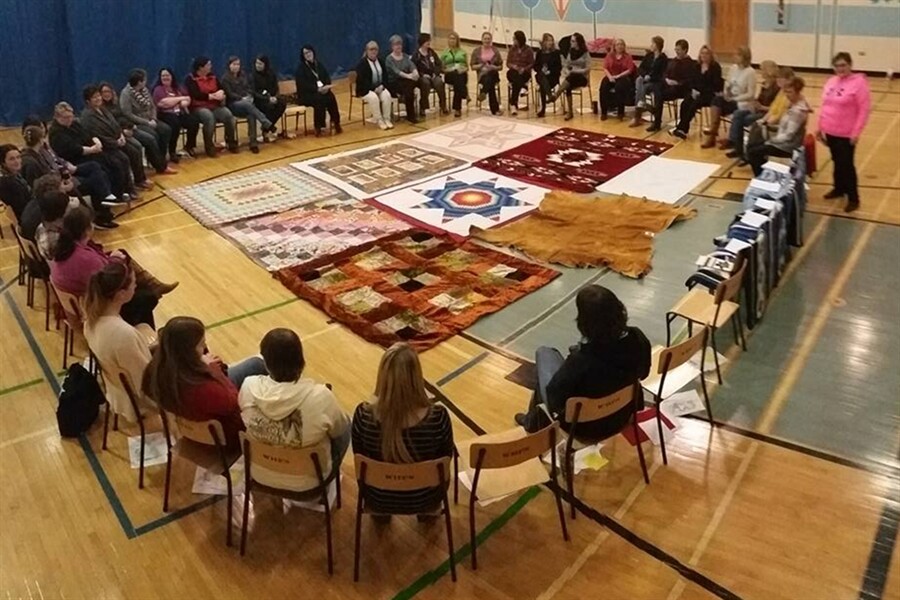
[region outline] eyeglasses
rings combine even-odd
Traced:
[[[832,66],[835,68],[845,68],[849,66],[848,63],[842,62],[840,63],[836,63]]]

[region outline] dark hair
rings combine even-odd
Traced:
[[[255,59],[255,60],[263,63],[264,65],[263,73],[268,74],[271,70],[271,64],[269,56],[265,54],[258,54]]]
[[[191,73],[195,75],[199,69],[211,61],[211,59],[202,55],[195,58],[192,62],[191,69]]]
[[[57,187],[56,191],[50,192],[36,197],[40,211],[42,222],[51,222],[56,221],[64,217],[68,208],[69,200],[67,194],[61,191]]]
[[[129,85],[133,87],[142,81],[146,81],[146,71],[139,68],[137,68],[130,71],[128,78]]]
[[[194,385],[210,381],[220,381],[197,354],[196,347],[205,336],[205,327],[201,321],[193,317],[180,316],[172,318],[159,332],[157,348],[144,372],[142,387],[145,394],[156,401],[165,409],[178,413],[181,405],[179,390],[182,385]]]
[[[27,147],[33,146],[41,142],[44,138],[44,131],[42,127],[38,125],[30,125],[23,128],[23,139]]]
[[[423,32],[418,35],[418,47],[421,47],[424,43],[429,42],[430,42],[432,38],[430,34],[425,32]]]
[[[852,66],[853,63],[851,54],[847,52],[842,52],[835,54],[832,60],[832,65],[840,61],[844,61],[849,65],[847,66]]]
[[[89,84],[84,87],[82,92],[82,96],[85,103],[89,103],[93,96],[100,93],[100,86],[93,84]]]
[[[587,52],[587,47],[585,39],[581,33],[576,32],[570,37],[577,42],[578,48],[570,47],[568,54],[570,59],[578,59]]]
[[[518,30],[513,33],[513,38],[517,46],[521,48],[525,47],[527,42],[526,37],[523,31]]]
[[[226,63],[226,67],[230,68],[231,63],[241,60],[239,56],[235,55],[230,55],[227,60]]]
[[[626,330],[628,317],[626,308],[611,290],[598,285],[590,285],[581,289],[576,297],[577,317],[576,321],[578,330],[585,339],[590,342],[603,342],[617,340]]]
[[[270,377],[277,382],[292,382],[298,380],[305,366],[305,362],[301,340],[294,331],[284,328],[277,328],[268,332],[260,342],[260,352],[263,358]]]
[[[653,36],[651,39],[652,43],[656,46],[657,50],[661,52],[663,49],[665,44],[664,39],[660,36]]]
[[[689,45],[687,41],[683,39],[680,39],[676,41],[675,46],[677,48],[681,48],[683,51],[688,52],[689,50]]]
[[[85,310],[88,323],[95,323],[102,315],[108,303],[114,298],[115,294],[128,286],[132,276],[132,269],[123,261],[115,260],[108,263],[91,277],[87,288],[85,300]]]
[[[795,92],[800,93],[804,89],[805,85],[804,79],[798,76],[794,76],[789,78],[785,85],[786,89],[788,87],[792,88]]]
[[[21,128],[23,134],[27,127],[34,126],[41,127],[43,130],[45,127],[45,123],[39,115],[35,114],[31,114],[26,116],[22,123]]]
[[[61,192],[60,187],[62,180],[61,176],[56,172],[48,173],[37,178],[32,185],[33,194],[34,198],[38,199],[48,194],[56,192]]]
[[[74,208],[66,212],[63,218],[62,226],[53,257],[54,261],[62,261],[66,260],[71,256],[75,249],[76,244],[85,234],[90,229],[93,218],[92,211],[87,207],[82,205]]]
[[[312,45],[306,44],[301,47],[300,53],[300,57],[301,63],[305,61],[304,54],[305,50],[309,50],[313,52],[314,60],[315,62],[317,59],[317,57],[315,49]]]
[[[6,163],[5,162],[8,154],[13,150],[18,151],[19,149],[16,145],[12,144],[4,144],[0,146],[0,164]]]
[[[162,84],[161,80],[161,76],[163,72],[168,72],[171,76],[172,80],[173,88],[177,89],[179,85],[174,70],[168,67],[163,67],[159,69],[156,80],[153,86],[154,89]]]

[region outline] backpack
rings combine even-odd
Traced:
[[[90,374],[81,364],[73,364],[69,368],[63,383],[56,415],[61,437],[77,437],[88,430],[97,418],[100,406],[106,402],[105,397],[95,377]]]

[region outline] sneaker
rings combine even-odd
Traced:
[[[381,130],[385,130],[389,129],[389,127],[386,121],[382,119],[378,121],[378,126]]]
[[[388,120],[385,121],[388,129],[392,129],[394,128],[394,124],[392,121]]]
[[[112,207],[127,203],[131,200],[127,198],[120,199],[111,194],[105,197],[101,203],[102,206]]]
[[[671,136],[679,138],[683,140],[687,139],[687,134],[683,131],[679,129],[677,127],[669,130],[669,132],[668,132]]]
[[[102,230],[111,230],[119,227],[119,225],[110,219],[96,219],[93,224],[95,229]]]

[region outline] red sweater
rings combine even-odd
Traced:
[[[604,69],[608,75],[615,76],[624,73],[634,74],[636,68],[632,56],[626,52],[622,57],[616,57],[614,53],[610,52],[604,57]]]
[[[223,427],[226,439],[226,444],[230,447],[239,447],[238,433],[245,429],[238,400],[238,391],[228,378],[211,368],[213,379],[209,379],[200,384],[182,386],[179,391],[181,403],[180,415],[187,419],[201,421],[214,419],[220,421]]]
[[[209,99],[209,95],[218,91],[220,87],[215,75],[209,74],[203,78],[196,75],[189,75],[186,81],[188,91],[191,98],[191,109],[203,108],[214,109],[222,105],[221,102]]]

